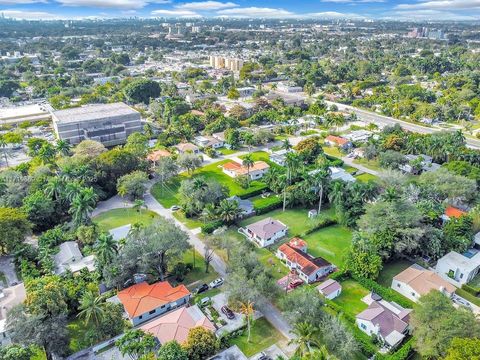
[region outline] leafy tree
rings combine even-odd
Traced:
[[[236,100],[240,98],[240,94],[238,90],[234,87],[233,87],[229,89],[227,93],[227,98],[232,100]]]
[[[291,331],[294,335],[294,339],[290,340],[289,345],[293,344],[297,346],[295,351],[295,355],[302,357],[306,356],[312,353],[313,349],[319,347],[319,330],[311,324],[307,322],[299,322],[294,324],[294,329]]]
[[[10,253],[19,247],[23,242],[26,235],[31,231],[31,225],[27,218],[26,214],[22,211],[18,209],[8,208],[0,208],[0,253],[4,255]]]
[[[396,151],[391,150],[387,150],[387,151],[380,153],[379,160],[380,166],[384,167],[385,168],[395,170],[399,168],[402,165],[406,164],[407,160],[405,159],[404,155]]]
[[[66,301],[66,291],[59,276],[45,276],[38,278],[29,280],[26,284],[26,290],[27,294],[25,302],[26,308],[30,314],[47,317],[48,316],[54,317],[52,316],[66,315],[68,312]]]
[[[132,200],[138,199],[143,197],[145,193],[146,189],[146,185],[148,181],[148,176],[145,172],[137,170],[129,174],[127,174],[119,178],[117,182],[117,190],[120,196],[124,197],[128,196]]]
[[[187,352],[174,340],[165,343],[161,346],[158,352],[157,357],[158,360],[189,360]]]
[[[155,81],[147,79],[140,79],[134,81],[127,85],[124,89],[125,96],[131,101],[135,103],[140,103],[149,104],[151,100],[156,98],[160,96],[161,90],[159,83]]]
[[[319,155],[323,153],[323,150],[320,144],[319,137],[313,136],[300,141],[295,147],[295,149],[303,161],[308,162],[312,162]]]
[[[139,329],[129,329],[125,333],[116,343],[120,351],[123,356],[128,355],[133,359],[139,359],[154,351],[157,346],[157,342],[154,336]]]
[[[476,320],[475,316],[471,311],[461,307],[456,309],[447,297],[438,291],[434,290],[420,298],[417,307],[411,316],[410,323],[413,330],[413,334],[416,340],[415,347],[419,354],[428,358],[442,358],[447,354],[451,341],[455,338],[462,338],[467,339],[480,337],[480,323]]]
[[[93,211],[95,205],[96,205],[98,198],[97,194],[94,192],[93,188],[84,188],[74,197],[69,211],[72,216],[72,219],[75,225],[79,226],[80,225],[88,223],[90,220],[89,215],[91,211]]]
[[[50,227],[59,221],[58,216],[55,210],[55,205],[51,198],[45,195],[42,191],[38,190],[23,199],[23,203],[22,210],[27,214],[28,218],[34,225],[36,229],[45,229]]]
[[[231,129],[231,128],[225,130],[225,143],[229,145],[231,149],[238,149],[240,145],[241,140],[239,131],[236,129]]]
[[[104,145],[96,141],[87,139],[79,143],[73,150],[74,156],[87,160],[91,160],[97,157],[101,154],[107,151]]]
[[[445,360],[480,360],[480,339],[468,339],[454,338],[451,342],[446,354]]]
[[[192,174],[197,168],[201,166],[202,161],[201,157],[195,154],[191,153],[184,153],[179,155],[177,159],[177,163],[181,168],[185,168],[189,174]]]
[[[228,189],[224,186],[214,180],[206,180],[202,177],[196,177],[182,181],[179,189],[180,201],[180,205],[188,217],[189,216],[201,214],[206,205],[211,204],[217,205],[222,200],[226,198],[228,194]]]
[[[178,166],[173,158],[169,157],[162,157],[156,162],[155,166],[155,170],[160,183],[164,186],[168,183],[170,179],[177,175],[179,170]]]
[[[216,353],[217,349],[217,343],[215,335],[213,332],[202,327],[197,327],[190,329],[187,339],[183,346],[186,351],[188,355],[188,359],[193,360],[200,360],[208,358]]]
[[[452,218],[445,224],[443,228],[443,232],[445,237],[444,244],[444,248],[445,252],[452,251],[456,251],[462,253],[466,251],[471,244],[474,233],[473,232],[473,224],[472,219],[469,215],[465,215],[458,218]]]
[[[128,136],[124,149],[138,157],[143,158],[146,156],[148,149],[148,137],[142,133],[136,132]]]
[[[351,248],[346,256],[345,267],[355,275],[371,279],[375,279],[377,278],[382,267],[382,258],[379,256],[376,248],[366,240],[358,233],[354,233]]]
[[[314,289],[306,288],[305,287],[289,293],[285,297],[281,299],[280,306],[285,316],[289,322],[293,324],[307,321],[319,329],[323,318],[324,320],[326,313],[321,309],[325,306],[323,300],[318,296],[318,292]]]
[[[15,344],[11,344],[6,346],[0,347],[0,360],[30,360],[30,359],[33,355],[34,354],[31,347],[26,347]]]

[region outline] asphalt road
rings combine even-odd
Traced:
[[[419,133],[426,134],[430,134],[443,131],[448,131],[448,129],[443,129],[435,127],[427,127],[416,124],[411,123],[390,117],[381,115],[376,113],[357,108],[347,105],[329,101],[325,101],[329,105],[336,105],[339,110],[343,110],[352,111],[357,114],[359,119],[370,123],[374,123],[378,125],[390,125],[399,124],[406,130]],[[468,147],[475,149],[480,149],[480,140],[470,139],[472,138],[467,138],[466,141]]]

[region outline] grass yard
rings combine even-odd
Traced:
[[[354,163],[362,165],[372,170],[378,171],[382,171],[383,169],[380,167],[379,162],[378,160],[368,160],[364,158],[360,158],[352,160]]]
[[[228,149],[224,147],[220,148],[215,150],[223,155],[230,155],[235,153],[239,151],[238,149]]]
[[[186,285],[191,291],[203,283],[209,283],[219,277],[219,276],[210,264],[208,273],[205,272],[205,265],[204,260],[202,255],[196,251],[188,250],[184,255],[183,262],[193,264],[195,255],[195,266],[186,276],[182,283]]]
[[[365,173],[355,176],[356,179],[363,182],[373,181],[377,181],[378,180],[377,176],[368,173]]]
[[[283,212],[282,209],[277,209],[262,215],[252,217],[244,220],[239,224],[243,227],[268,217],[271,217],[280,221],[289,227],[288,233],[288,237],[292,237],[303,233],[307,230],[315,226],[316,222],[323,217],[335,217],[335,212],[333,207],[328,208],[324,207],[320,216],[315,219],[308,219],[308,209],[301,208],[287,209]]]
[[[380,272],[377,282],[381,285],[385,287],[390,288],[392,281],[393,277],[407,268],[413,263],[407,260],[406,260],[397,260],[384,264],[383,268]]]
[[[327,145],[323,146],[323,149],[325,153],[326,154],[334,157],[341,158],[345,155],[336,147],[329,146],[325,146]]]
[[[322,257],[334,264],[341,269],[344,263],[344,257],[351,244],[352,234],[348,228],[338,225],[334,225],[316,231],[302,238],[308,243],[308,252],[315,257]]]
[[[183,223],[186,227],[190,229],[194,229],[200,227],[205,223],[195,218],[187,218],[183,212],[179,210],[180,211],[177,211],[173,212],[173,216],[178,220]]]
[[[282,198],[272,193],[271,195],[263,199],[261,195],[249,198],[249,200],[253,202],[254,207],[261,207],[270,205],[279,201],[282,201]]]
[[[349,279],[342,282],[341,281],[342,289],[340,296],[332,300],[341,307],[342,307],[345,312],[346,313],[354,316],[364,310],[369,306],[360,300],[370,292],[368,290],[354,280]]]
[[[103,213],[97,216],[92,219],[101,229],[106,231],[122,226],[130,224],[139,223],[146,225],[150,225],[155,219],[159,217],[155,212],[148,210],[143,209],[139,211],[134,210],[130,208],[121,208],[117,209],[113,209]]]
[[[230,345],[237,345],[244,354],[248,357],[258,353],[279,342],[280,341],[284,341],[285,339],[266,319],[260,318],[254,322],[251,328],[251,333],[250,342],[248,342],[248,334],[246,328],[243,334],[230,340]]]

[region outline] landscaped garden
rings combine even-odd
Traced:
[[[243,334],[230,340],[230,345],[237,345],[244,354],[248,357],[258,353],[279,342],[286,340],[279,331],[274,328],[265,318],[261,318],[254,321],[251,327],[250,341],[248,341],[248,333],[246,329]]]
[[[131,208],[120,208],[116,209],[113,209],[100,214],[92,219],[102,230],[107,231],[119,227],[130,224],[140,223],[144,225],[150,225],[159,215],[152,211],[144,209],[138,210]]]

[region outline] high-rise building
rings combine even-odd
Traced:
[[[230,58],[219,56],[210,56],[209,61],[210,66],[214,67],[216,69],[227,69],[233,71],[238,71],[242,68],[244,63],[243,60],[236,58]]]

